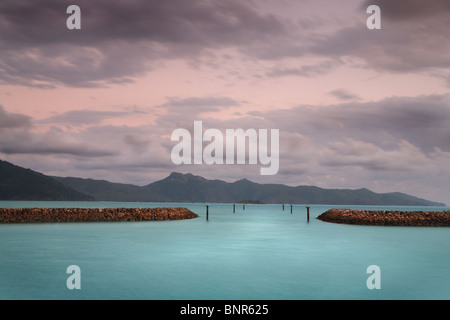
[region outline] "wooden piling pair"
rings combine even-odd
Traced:
[[[310,220],[310,206],[306,206],[307,212],[307,222],[311,221]],[[293,206],[291,203],[290,208],[290,212],[292,215],[293,211]],[[283,212],[285,207],[284,203],[283,202],[282,206]]]
[[[233,203],[233,213],[235,213],[236,209],[236,205],[237,204]],[[243,203],[243,210],[245,210],[245,203]]]

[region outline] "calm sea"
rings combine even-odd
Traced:
[[[306,299],[450,299],[450,229],[443,227],[386,227],[331,224],[315,219],[318,215],[330,208],[343,206],[311,206],[310,222],[306,222],[306,210],[304,205],[294,205],[292,215],[288,205],[283,212],[281,205],[246,205],[245,210],[238,204],[233,215],[232,204],[210,204],[207,222],[205,204],[84,202],[14,202],[2,201],[0,207],[141,207],[184,206],[197,213],[200,218],[184,221],[84,223],[16,224],[0,224],[0,299],[186,299],[190,300],[249,299],[301,300]],[[81,290],[68,290],[66,283],[69,276],[66,268],[71,265],[79,265]],[[381,289],[369,290],[366,284],[368,277],[367,266],[379,265]],[[400,207],[344,206],[357,209],[449,210],[449,207]]]

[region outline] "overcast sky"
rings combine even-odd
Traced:
[[[144,185],[163,178],[175,171],[228,181],[246,178],[256,182],[357,189],[365,187],[376,192],[398,191],[450,204],[450,4],[447,0],[339,0],[125,0],[15,0],[0,2],[0,158],[50,175],[83,177]],[[195,120],[202,120],[204,129],[280,129],[280,169],[275,176],[260,176],[260,165],[173,165],[170,155],[175,143],[170,140],[172,131],[178,128],[192,129]],[[81,8],[81,30],[68,30],[66,8],[74,3]],[[368,6],[374,4],[381,8],[381,30],[369,30],[366,25]]]

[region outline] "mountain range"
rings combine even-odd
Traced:
[[[142,186],[90,179],[49,176],[0,160],[0,200],[43,200],[66,201],[108,201],[131,202],[164,202],[227,203],[242,202],[265,203],[318,204],[353,205],[399,205],[422,206],[445,206],[445,204],[422,199],[399,192],[383,193],[375,193],[365,188],[361,189],[325,189],[313,186],[289,186],[281,184],[260,184],[244,179],[239,180],[231,183],[220,180],[210,180],[192,174],[172,173],[164,179]]]
[[[95,199],[88,195],[72,189],[64,185],[52,178],[43,174],[17,166],[5,161],[0,160],[0,200],[50,200],[73,201],[91,201]]]

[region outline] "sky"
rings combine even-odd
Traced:
[[[165,178],[172,172],[192,173],[210,179],[219,179],[230,182],[245,178],[260,183],[280,183],[290,185],[312,185],[324,188],[369,189],[376,192],[401,192],[450,205],[450,2],[446,0],[257,0],[13,0],[1,0],[0,5],[0,159],[50,175],[90,178],[143,185]],[[192,132],[195,121],[202,121],[204,130],[211,128],[224,133],[228,129],[279,129],[279,171],[273,175],[260,175],[261,164],[189,164],[175,165],[170,159],[176,142],[170,140],[173,130],[184,128]],[[72,15],[65,10],[74,3],[81,9],[81,29],[68,30],[66,21]],[[366,22],[372,14],[365,12],[370,5],[378,5],[381,11],[381,29],[368,29]]]

